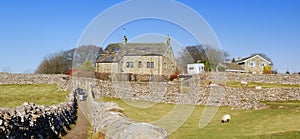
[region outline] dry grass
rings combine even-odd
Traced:
[[[248,82],[248,86],[243,85],[242,86],[240,82],[227,81],[226,84],[226,86],[230,87],[241,88],[254,88],[258,86],[262,86],[264,88],[300,88],[300,85],[298,84],[284,84],[270,83],[266,83],[252,82]]]

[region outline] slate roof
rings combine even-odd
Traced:
[[[104,53],[107,53],[99,57],[99,58],[97,61],[97,63],[106,63],[117,62],[124,56],[163,56],[165,52],[169,46],[167,44],[163,43],[128,43],[124,44],[118,43],[116,44],[109,44],[104,51]]]
[[[140,56],[147,55],[164,55],[164,53],[168,47],[169,46],[164,43],[128,43],[124,45],[123,44],[121,50],[120,48],[120,53],[126,55],[136,55]]]
[[[226,71],[245,71],[241,66],[235,63],[226,63],[225,65]]]
[[[236,63],[242,62],[251,58],[255,56],[254,54],[253,56],[249,56],[236,61]]]
[[[254,57],[258,56],[267,61],[270,63],[272,62],[268,60],[257,54],[258,55],[254,55],[243,58],[237,61],[236,62],[236,63],[240,63],[245,62],[245,61]]]

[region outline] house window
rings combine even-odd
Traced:
[[[145,52],[146,50],[146,48],[142,48],[142,52]]]
[[[130,68],[133,68],[134,64],[133,62],[130,62],[129,65]]]
[[[108,57],[107,56],[106,61],[112,61],[114,59],[112,57]]]
[[[164,63],[164,69],[167,70],[168,68],[166,63]]]
[[[154,62],[147,62],[147,68],[154,68]]]
[[[194,67],[189,67],[189,70],[194,70]]]
[[[127,62],[126,65],[127,68],[133,68],[134,65],[133,62]]]
[[[264,67],[265,65],[264,61],[263,63],[262,61],[260,64],[261,67]]]
[[[255,67],[255,63],[253,62],[249,62],[249,67]]]
[[[141,68],[142,68],[142,61],[139,61],[138,63],[138,67]]]

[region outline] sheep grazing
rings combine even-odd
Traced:
[[[223,115],[221,122],[224,123],[229,123],[229,122],[231,118],[232,117],[228,114],[224,114],[226,115]]]
[[[248,86],[248,82],[244,81],[241,81],[241,85]]]

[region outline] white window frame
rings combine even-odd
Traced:
[[[266,65],[266,63],[264,62],[260,62],[260,66],[263,67],[267,66]]]
[[[154,62],[147,62],[147,68],[154,68]]]
[[[131,61],[129,67],[132,68],[134,67],[134,63],[132,62]]]
[[[129,68],[133,68],[134,64],[133,62],[126,62],[126,67]]]
[[[141,68],[142,68],[142,61],[139,61],[138,63],[138,67]]]
[[[150,68],[150,62],[147,62],[147,68]]]
[[[248,65],[250,67],[255,67],[256,66],[255,62],[251,61],[250,61]]]

